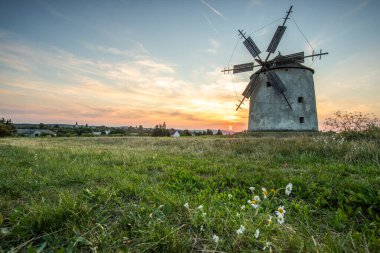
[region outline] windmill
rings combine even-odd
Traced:
[[[221,72],[235,74],[249,71],[253,71],[253,69],[259,67],[255,73],[251,75],[249,82],[242,94],[243,98],[238,102],[236,111],[241,107],[245,99],[250,99],[249,125],[248,130],[318,130],[313,77],[314,70],[305,66],[301,65],[305,58],[317,58],[327,54],[326,52],[313,53],[307,56],[302,52],[286,55],[279,54],[269,61],[270,56],[275,52],[286,30],[286,24],[293,7],[292,5],[287,12],[282,25],[278,26],[276,31],[266,50],[267,54],[265,58],[260,57],[260,50],[250,36],[247,37],[246,33],[242,30],[238,30],[240,38],[244,40],[243,43],[246,48],[253,58],[253,62],[243,64],[235,65],[231,68],[226,68]],[[298,97],[297,102],[293,100]]]

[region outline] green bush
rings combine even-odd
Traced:
[[[347,139],[347,140],[364,139],[380,139],[380,127],[374,126],[372,126],[367,129],[360,131],[352,131],[354,130],[343,131],[339,133],[340,136]]]
[[[14,124],[12,123],[11,119],[5,120],[3,117],[0,121],[0,137],[13,136],[16,134],[16,128]]]

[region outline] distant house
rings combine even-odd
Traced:
[[[56,133],[50,130],[44,129],[17,129],[17,134],[22,136],[33,137],[37,137],[45,135],[56,136]]]
[[[180,137],[180,135],[178,131],[175,131],[172,135],[171,133],[171,137]]]
[[[180,133],[176,130],[172,128],[170,129],[169,130],[170,136],[173,137],[180,137]]]
[[[102,134],[102,133],[106,135],[110,135],[108,134],[112,131],[108,130],[104,130],[106,131],[101,132],[103,131],[94,131],[91,133],[95,136],[101,136]]]

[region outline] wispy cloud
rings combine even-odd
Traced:
[[[251,0],[249,1],[250,5],[255,6],[259,6],[263,5],[263,1],[261,0]]]
[[[99,45],[95,45],[91,43],[87,42],[82,42],[82,45],[88,49],[93,51],[99,53],[117,56],[128,57],[138,58],[142,58],[150,54],[148,51],[142,44],[135,41],[129,41],[129,49],[125,50],[113,47],[108,47]]]
[[[370,2],[370,0],[361,0],[357,1],[359,2],[355,7],[348,11],[345,15],[349,16],[350,15],[354,14],[360,11],[366,7]]]
[[[57,9],[51,2],[47,1],[42,1],[37,3],[39,4],[39,5],[48,12],[48,13],[56,18],[69,22],[73,22],[74,20],[70,17],[68,15],[64,14]]]
[[[210,4],[203,0],[200,0],[200,2],[201,2],[205,5],[213,12],[217,15],[225,20],[227,20],[225,16],[219,11],[212,6]]]
[[[49,122],[65,122],[78,121],[91,124],[124,125],[142,124],[146,126],[152,126],[164,120],[168,122],[169,126],[184,128],[227,128],[230,124],[243,129],[246,124],[243,113],[234,111],[235,97],[229,77],[221,75],[218,67],[207,68],[201,71],[201,77],[195,83],[184,79],[177,73],[176,66],[155,58],[150,55],[139,52],[138,47],[126,50],[114,47],[107,47],[100,45],[93,45],[91,50],[103,53],[111,57],[90,58],[76,55],[56,47],[39,47],[20,40],[9,39],[0,41],[0,46],[3,59],[12,59],[12,62],[2,60],[1,65],[13,68],[13,72],[9,72],[6,68],[0,68],[0,107],[2,112],[15,121],[22,122],[28,121]],[[211,49],[216,49],[220,46],[217,40],[209,38]],[[116,58],[112,55],[121,56]]]
[[[203,14],[203,16],[210,27],[214,32],[218,34],[219,33],[217,29],[215,27],[211,21],[208,17],[207,15]]]
[[[212,38],[208,38],[210,39],[208,40],[211,46],[211,47],[205,50],[205,52],[212,54],[217,54],[218,48],[219,50],[220,43],[216,40]]]

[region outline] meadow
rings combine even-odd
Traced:
[[[224,252],[380,252],[380,140],[346,140],[333,135],[289,135],[280,136],[244,136],[160,138],[142,137],[52,138],[0,138],[0,252]]]

